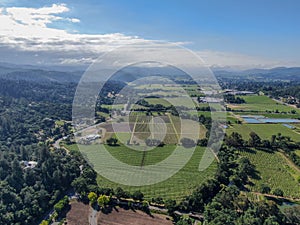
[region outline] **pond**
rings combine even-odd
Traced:
[[[268,118],[263,116],[257,115],[244,115],[246,116],[241,116],[246,123],[255,123],[253,124],[262,123],[296,123],[300,123],[300,120],[295,119],[281,118]],[[285,126],[291,128],[291,129],[295,127],[292,126],[287,124],[285,124]]]

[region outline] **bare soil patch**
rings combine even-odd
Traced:
[[[97,212],[97,224],[100,225],[173,225],[172,221],[167,219],[168,217],[164,215],[157,214],[149,215],[141,211],[137,210],[136,211],[130,210],[126,210],[118,207],[113,209],[110,213]],[[71,203],[71,207],[70,211],[66,214],[67,224],[70,225],[89,225],[89,218],[91,211],[89,205],[79,202],[75,201]]]
[[[112,211],[112,212],[107,214],[99,213],[98,220],[98,225],[151,225],[171,225],[173,224],[171,220],[167,220],[167,216],[156,214],[152,214],[154,215],[150,216],[145,213],[141,211],[126,210],[121,208],[117,208]]]

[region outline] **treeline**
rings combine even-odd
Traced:
[[[237,96],[230,94],[226,94],[228,95],[224,95],[224,99],[227,103],[236,104],[240,104],[245,103],[245,100],[244,99],[240,97],[235,97]]]

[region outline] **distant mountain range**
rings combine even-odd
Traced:
[[[277,68],[267,69],[252,69],[237,71],[231,71],[225,70],[213,69],[215,75],[219,78],[229,78],[244,79],[248,79],[258,81],[268,81],[272,80],[272,81],[276,80],[281,81],[300,81],[300,67],[289,67],[291,68],[283,67],[275,67]]]
[[[45,68],[27,65],[17,65],[4,63],[0,63],[0,78],[12,80],[23,80],[35,82],[78,82],[85,71],[76,70],[74,67],[74,71],[70,70],[73,68],[61,68],[57,67],[51,68]],[[293,67],[289,68],[283,67],[276,67],[278,68],[266,69],[251,69],[238,71],[234,70],[234,71],[227,68],[211,68],[217,78],[230,79],[247,79],[255,81],[272,81],[276,80],[281,81],[300,81],[300,67]],[[177,78],[187,78],[187,74],[177,68],[170,66],[155,66],[151,67],[147,66],[144,67],[140,66],[131,66],[123,69],[114,74],[112,78],[114,80],[126,82],[130,82],[142,77],[159,75],[163,75],[164,77],[172,79]]]
[[[78,82],[80,79],[83,73],[83,71],[75,71],[71,72],[63,71],[51,70],[43,69],[32,66],[23,65],[19,66],[20,65],[6,64],[0,63],[0,78],[10,80],[23,80],[35,82]]]

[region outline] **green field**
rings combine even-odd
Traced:
[[[272,99],[267,96],[260,96],[253,95],[249,96],[238,96],[242,98],[247,102],[244,104],[229,104],[229,107],[235,110],[252,111],[264,112],[269,111],[274,112],[277,110],[280,112],[285,112],[289,113],[293,110],[296,110],[297,114],[300,114],[300,109],[296,109],[286,105],[279,103]]]
[[[162,197],[165,199],[171,198],[174,199],[179,200],[188,195],[198,186],[205,181],[213,176],[215,172],[218,164],[214,161],[212,165],[206,170],[202,172],[198,172],[198,166],[204,152],[204,148],[197,148],[194,153],[190,161],[176,174],[167,180],[157,184],[139,187],[131,187],[114,183],[103,177],[99,175],[97,181],[98,179],[98,184],[102,187],[108,187],[115,188],[119,186],[128,191],[133,192],[137,190],[141,190],[145,195],[146,199],[151,199],[153,197]],[[167,146],[169,147],[157,148],[153,152],[146,155],[146,163],[149,164],[161,161],[169,155],[172,151],[172,146]],[[139,164],[141,159],[141,155],[135,150],[136,156],[132,156],[133,152],[130,153],[132,157],[128,157],[127,151],[122,152],[122,156],[116,152],[120,150],[109,149],[110,152],[120,159],[122,158],[127,162],[133,164]]]
[[[270,139],[272,135],[280,133],[285,136],[288,136],[292,138],[292,140],[296,141],[300,141],[300,134],[296,132],[292,129],[286,127],[281,124],[247,124],[247,127],[252,130],[260,136],[261,138],[266,139]]]
[[[136,166],[140,166],[143,159],[145,157],[145,158],[143,162],[143,166],[152,165],[163,160],[169,156],[173,151],[175,147],[174,145],[167,145],[163,147],[158,147],[152,150],[146,152],[145,156],[144,157],[144,152],[142,151],[138,151],[128,148],[123,145],[117,146],[111,146],[105,145],[106,149],[110,152],[111,155],[122,162],[127,163],[125,164]]]
[[[257,150],[253,150],[253,152],[247,151],[249,152],[242,151],[239,153],[243,156],[247,157],[255,166],[257,171],[260,178],[256,179],[252,179],[254,186],[250,186],[250,190],[260,192],[260,187],[263,183],[267,185],[272,189],[279,188],[284,191],[285,196],[300,198],[300,185],[296,180],[300,175],[300,173],[291,168],[287,162],[281,155],[279,152],[274,153],[270,153],[262,151]]]
[[[294,130],[286,127],[281,124],[233,124],[227,130],[227,134],[231,134],[233,132],[237,132],[241,134],[245,140],[249,140],[249,135],[252,131],[258,134],[262,139],[266,139],[270,140],[272,136],[272,135],[276,135],[280,133],[284,136],[288,136],[292,138],[292,140],[296,141],[300,141],[300,134],[298,133]]]
[[[114,109],[118,109],[123,110],[124,108],[124,104],[120,104],[108,105],[103,104],[102,106],[101,104],[101,107],[106,108],[110,110],[113,108]]]

